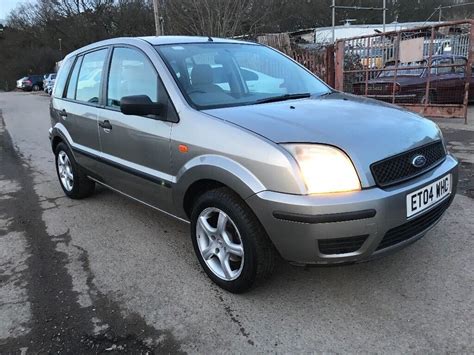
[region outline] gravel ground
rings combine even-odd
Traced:
[[[201,270],[193,253],[187,225],[104,189],[86,200],[75,201],[65,198],[55,175],[53,159],[47,136],[49,98],[41,94],[19,93],[0,93],[0,258],[0,353],[172,353],[179,352],[202,353],[323,352],[474,353],[474,237],[473,165],[474,149],[474,129],[454,121],[439,121],[451,150],[462,160],[460,188],[452,206],[443,219],[425,238],[396,254],[368,263],[346,266],[302,268],[279,262],[275,275],[263,285],[244,295],[229,294],[215,287]]]

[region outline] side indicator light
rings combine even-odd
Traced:
[[[187,153],[189,149],[188,150],[188,146],[182,144],[181,143],[178,147],[179,152],[183,153]]]

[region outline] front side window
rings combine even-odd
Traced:
[[[448,74],[452,73],[452,63],[451,59],[441,59],[443,60],[438,60],[433,62],[433,66],[435,66],[431,69],[431,73],[439,75]]]
[[[76,93],[76,100],[89,103],[97,104],[99,100],[102,73],[104,64],[107,54],[107,49],[95,51],[84,55],[78,77]]]
[[[155,47],[168,66],[184,95],[191,104],[200,109],[256,104],[282,95],[305,94],[317,96],[330,92],[329,88],[320,80],[297,64],[270,48],[251,44],[223,43],[196,43],[192,44],[163,45]]]
[[[154,102],[158,102],[158,76],[154,68],[146,56],[137,50],[129,48],[114,48],[109,75],[107,94],[107,106],[114,107],[119,107],[121,98],[126,96],[141,95],[146,95]]]

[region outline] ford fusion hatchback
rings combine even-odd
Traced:
[[[270,274],[277,256],[297,264],[332,264],[364,261],[402,248],[422,237],[439,221],[451,202],[456,190],[458,176],[457,161],[447,151],[440,131],[435,123],[395,106],[334,91],[301,65],[269,47],[240,41],[203,37],[143,37],[106,40],[79,49],[65,58],[56,79],[51,106],[50,136],[60,185],[68,197],[79,199],[91,195],[97,183],[190,224],[191,240],[199,263],[212,281],[231,292],[243,292]]]

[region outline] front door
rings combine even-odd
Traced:
[[[99,135],[102,152],[101,167],[100,174],[106,184],[130,196],[164,210],[169,210],[171,206],[171,185],[174,181],[172,176],[168,175],[170,168],[170,136],[172,123],[166,121],[168,97],[165,91],[162,87],[156,70],[146,55],[137,49],[130,47],[115,47],[112,53],[105,97],[105,107],[99,109],[98,114]],[[163,104],[164,110],[159,116],[145,116],[123,115],[120,110],[120,101],[123,96],[146,95],[154,102],[159,102]]]
[[[433,66],[431,74],[431,81],[430,85],[433,90],[434,88],[436,104],[458,104],[462,103],[462,99],[463,85],[460,86],[459,75],[455,73],[452,60],[451,58],[442,58],[433,62]]]

